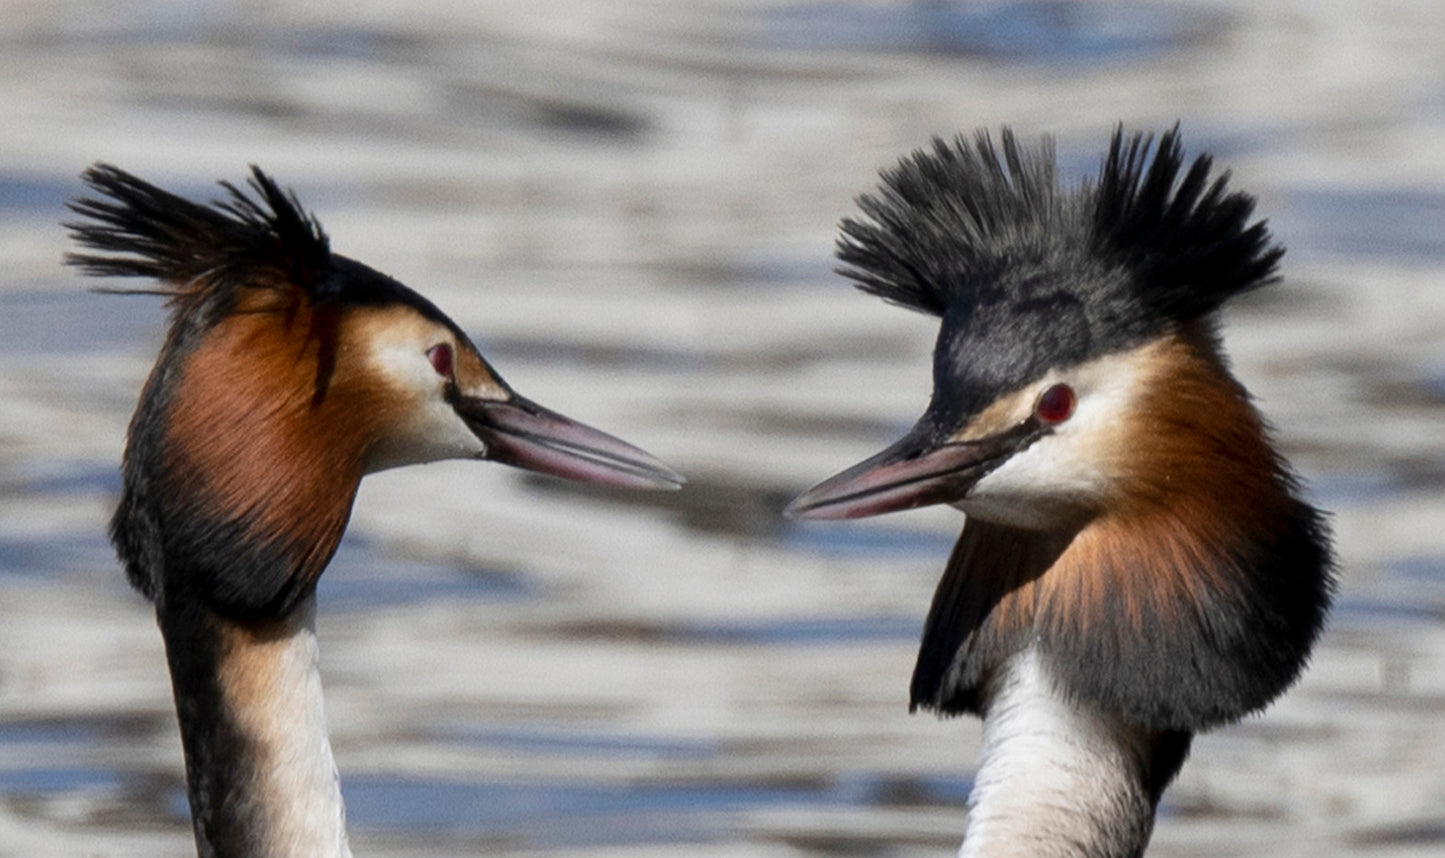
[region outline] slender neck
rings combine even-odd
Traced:
[[[1190,740],[1187,733],[1153,731],[1128,723],[1093,706],[1067,700],[1057,691],[1038,650],[1028,648],[1009,660],[990,683],[985,696],[982,760],[969,801],[970,810],[959,858],[1136,858],[1142,854],[1151,834],[1158,795],[1182,763]]]
[[[158,608],[158,618],[166,645],[186,760],[188,791],[198,852],[202,858],[349,858],[344,810],[324,716],[314,628],[314,595],[309,595],[285,618],[255,622],[232,621],[194,604]]]

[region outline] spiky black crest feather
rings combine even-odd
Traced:
[[[294,193],[282,189],[255,165],[247,182],[251,195],[227,181],[220,183],[230,197],[207,206],[198,205],[107,164],[96,164],[81,174],[84,181],[104,199],[84,198],[70,202],[69,208],[87,221],[66,224],[76,242],[99,253],[69,253],[65,261],[91,275],[148,277],[164,283],[163,294],[180,301],[229,291],[246,284],[282,285],[302,289],[312,300],[328,299],[329,241],[316,220],[303,211]]]
[[[931,150],[919,150],[882,174],[883,184],[876,194],[860,196],[857,201],[867,219],[844,219],[836,253],[845,266],[839,271],[857,282],[859,287],[888,301],[940,316],[952,302],[972,287],[989,285],[1011,263],[1014,252],[1044,239],[1059,222],[1054,159],[1048,142],[1038,155],[1022,152],[1011,130],[1003,130],[1003,161],[987,132],[979,131],[972,145],[961,135],[950,143],[936,137]]]
[[[1212,313],[1228,299],[1272,282],[1283,248],[1273,244],[1264,221],[1250,222],[1256,200],[1245,193],[1227,190],[1228,171],[1211,180],[1212,157],[1199,155],[1182,175],[1184,160],[1177,126],[1162,136],[1149,161],[1151,137],[1136,134],[1126,140],[1121,129],[1116,131],[1091,200],[1092,234],[1096,251],[1131,274],[1130,285],[1139,300],[1161,315],[1184,322]]]
[[[1249,195],[1227,190],[1227,173],[1210,180],[1211,158],[1201,155],[1185,170],[1177,125],[1154,145],[1152,136],[1115,132],[1096,184],[1086,183],[1072,194],[1059,191],[1051,142],[1047,140],[1035,151],[1024,150],[1010,130],[1003,130],[1001,154],[985,131],[970,142],[962,137],[916,152],[882,174],[882,188],[857,200],[865,217],[844,219],[837,251],[843,273],[864,290],[894,303],[941,316],[952,306],[1024,303],[1036,298],[1041,288],[1053,294],[1061,285],[1094,311],[1087,314],[1093,324],[1107,323],[1134,336],[1211,313],[1230,297],[1269,283],[1283,249],[1271,244],[1264,222],[1249,222],[1255,203]],[[1099,346],[1110,342],[1109,331],[1093,330],[1089,339]]]

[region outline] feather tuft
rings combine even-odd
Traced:
[[[246,189],[221,181],[229,197],[205,207],[166,191],[116,167],[97,163],[82,173],[83,181],[100,196],[73,200],[68,207],[85,220],[65,224],[77,242],[95,253],[68,253],[66,262],[93,276],[151,277],[163,284],[159,292],[177,302],[231,295],[240,286],[299,289],[312,299],[325,299],[331,256],[328,239],[317,221],[303,210],[294,193],[284,190],[259,167],[252,166]]]
[[[1052,141],[1046,137],[1037,148],[1024,148],[1009,129],[1003,129],[1000,147],[982,130],[972,139],[936,140],[883,172],[880,189],[857,198],[861,216],[843,219],[837,249],[841,272],[864,291],[909,308],[944,317],[951,309],[1026,306],[1044,289],[1056,291],[1061,285],[1088,309],[1088,341],[1108,349],[1213,312],[1229,298],[1270,283],[1283,250],[1272,241],[1264,221],[1252,221],[1254,198],[1228,188],[1228,173],[1212,176],[1212,158],[1203,154],[1186,166],[1177,126],[1159,137],[1115,130],[1097,180],[1067,192],[1059,188]]]

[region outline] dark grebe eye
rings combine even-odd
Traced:
[[[437,374],[446,377],[451,377],[454,367],[453,352],[451,346],[445,343],[434,345],[427,353],[427,357]]]
[[[1064,422],[1072,416],[1077,402],[1076,394],[1069,385],[1060,383],[1052,386],[1043,392],[1038,401],[1035,408],[1035,414],[1040,421],[1049,424],[1056,424]]]

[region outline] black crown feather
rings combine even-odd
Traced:
[[[1130,271],[1137,298],[1160,314],[1180,321],[1197,318],[1217,310],[1227,299],[1271,283],[1284,248],[1272,243],[1265,221],[1249,222],[1256,203],[1251,195],[1227,189],[1228,171],[1211,180],[1212,157],[1199,155],[1180,179],[1184,159],[1177,126],[1161,138],[1146,171],[1151,138],[1135,134],[1126,141],[1121,130],[1115,132],[1092,199],[1093,235],[1097,251]]]
[[[1040,237],[1058,221],[1057,186],[1051,150],[1036,156],[1021,150],[1011,130],[1003,130],[1003,163],[988,133],[979,131],[972,145],[961,135],[950,143],[935,137],[931,150],[918,150],[882,174],[883,184],[876,193],[856,199],[867,219],[845,218],[836,254],[845,265],[839,272],[856,281],[861,289],[891,302],[940,316],[968,285],[990,281],[1007,265],[1013,248]]]
[[[330,258],[329,241],[317,221],[303,210],[293,192],[283,190],[258,167],[252,166],[248,183],[252,196],[228,182],[220,182],[230,198],[205,207],[166,191],[114,166],[96,163],[81,175],[86,184],[107,199],[82,198],[70,202],[70,209],[88,221],[65,224],[79,244],[102,253],[71,253],[65,261],[91,275],[149,277],[168,285],[164,293],[176,299],[255,282],[278,282],[304,289],[314,298],[323,298]]]
[[[1211,158],[1201,155],[1185,170],[1177,125],[1153,144],[1153,137],[1116,130],[1097,182],[1068,195],[1058,189],[1052,142],[1046,139],[1037,151],[1024,150],[1010,130],[1003,130],[1001,154],[986,132],[979,132],[972,143],[960,136],[949,142],[939,139],[882,173],[881,189],[858,199],[864,218],[843,220],[836,254],[844,265],[839,270],[864,290],[897,304],[940,316],[958,301],[978,304],[1027,300],[1041,273],[1100,294],[1078,296],[1120,325],[1135,331],[1169,321],[1186,321],[1212,312],[1230,297],[1269,283],[1283,250],[1272,244],[1264,221],[1250,223],[1254,198],[1227,189],[1228,173],[1210,180]]]

